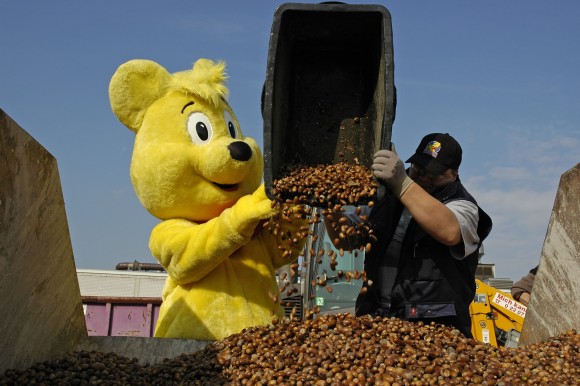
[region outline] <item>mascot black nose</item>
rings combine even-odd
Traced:
[[[228,145],[229,150],[232,158],[239,161],[247,161],[251,158],[252,154],[252,150],[248,144],[239,140]]]

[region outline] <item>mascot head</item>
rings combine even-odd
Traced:
[[[233,111],[227,102],[228,90],[225,85],[226,76],[224,62],[215,63],[206,59],[198,59],[191,70],[170,74],[159,64],[146,60],[132,60],[120,66],[112,77],[109,88],[109,94],[112,110],[122,123],[136,133],[130,171],[132,183],[140,202],[151,214],[160,219],[181,218],[197,222],[204,222],[219,215],[223,210],[231,206],[241,197],[256,191],[261,181],[263,170],[263,158],[256,141],[243,135]]]

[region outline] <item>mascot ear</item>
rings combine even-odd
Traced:
[[[144,115],[150,105],[165,94],[172,80],[172,76],[161,65],[149,60],[131,60],[121,65],[116,71],[111,80],[109,87],[109,97],[111,106],[114,113],[123,124],[136,133],[141,126]]]

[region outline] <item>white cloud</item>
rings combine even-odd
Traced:
[[[485,242],[485,254],[483,262],[496,264],[496,271],[499,277],[508,277],[514,280],[518,279],[539,262],[542,248],[556,192],[550,191],[539,192],[526,190],[481,190],[476,188],[471,190],[482,208],[489,214],[493,221],[493,228],[491,234]]]
[[[547,226],[547,222],[552,208],[555,197],[555,191],[534,191],[522,189],[506,190],[486,190],[479,187],[470,189],[476,198],[481,207],[485,209],[492,217],[496,225],[508,224],[516,227],[520,230],[532,230],[536,229],[540,226]]]
[[[491,168],[488,173],[489,177],[495,179],[515,181],[527,181],[533,178],[531,171],[525,168],[521,167],[500,166]]]
[[[507,277],[517,281],[539,262],[544,241],[561,175],[579,162],[580,137],[553,128],[528,130],[517,128],[510,128],[504,131],[505,137],[504,148],[491,159],[485,159],[488,169],[482,174],[464,177],[464,183],[483,209],[490,215],[494,223],[492,232],[485,243],[485,255],[482,261],[496,264],[496,272],[499,277]]]
[[[509,128],[508,130],[506,143],[508,144],[506,156],[506,161],[510,164],[521,165],[531,170],[537,175],[551,174],[557,166],[560,174],[575,165],[580,159],[578,150],[580,147],[580,136],[577,135],[579,129],[547,127],[538,127],[525,130],[520,128]],[[559,165],[566,165],[564,171]],[[576,131],[576,136],[569,134]]]

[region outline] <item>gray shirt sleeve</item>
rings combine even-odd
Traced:
[[[476,251],[479,245],[480,240],[477,231],[479,219],[479,212],[476,204],[466,200],[455,200],[446,204],[456,217],[459,223],[463,242],[449,248],[453,257],[457,259],[462,259]]]

